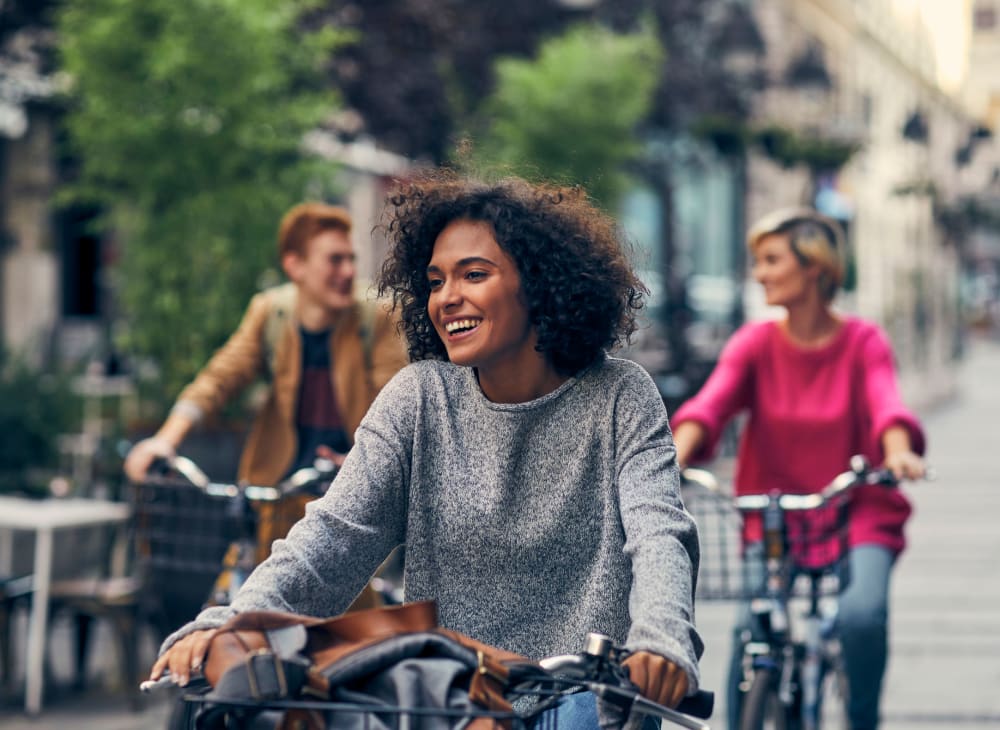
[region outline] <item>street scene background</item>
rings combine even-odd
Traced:
[[[387,245],[377,223],[392,182],[437,164],[491,176],[507,173],[580,185],[625,228],[650,296],[645,324],[626,353],[651,373],[670,412],[697,391],[730,334],[743,322],[776,316],[747,272],[746,224],[778,206],[809,205],[842,223],[848,237],[848,278],[836,308],[877,321],[891,338],[904,398],[925,420],[935,481],[907,487],[916,509],[894,584],[885,728],[1000,727],[1000,597],[995,413],[1000,405],[1000,40],[1000,0],[514,0],[465,4],[456,0],[116,2],[109,0],[9,0],[0,4],[0,453],[0,493],[40,499],[123,500],[122,456],[126,447],[155,430],[178,392],[233,330],[250,295],[281,280],[273,243],[280,214],[299,199],[321,199],[351,208],[361,285],[374,277]],[[0,597],[4,610],[1,727],[161,727],[167,701],[134,697],[135,677],[124,677],[113,624],[98,614],[81,676],[74,673],[75,614],[52,614],[43,710],[32,718],[24,715],[24,656],[30,595],[15,591],[34,565],[30,535],[0,527]],[[200,429],[183,447],[214,479],[231,479],[254,404],[252,395]],[[721,699],[734,605],[699,604],[697,621],[705,639],[704,682]],[[104,571],[101,552],[80,548],[96,539],[81,532],[56,541],[57,578]],[[148,625],[140,633],[147,663],[161,637]],[[711,467],[725,478],[731,465],[732,448]]]

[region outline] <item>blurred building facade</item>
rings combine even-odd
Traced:
[[[969,186],[969,210],[981,212],[979,217],[993,225],[981,225],[970,233],[965,252],[964,295],[970,325],[995,332],[1000,331],[1000,146],[993,144],[980,144],[972,173],[973,181]],[[966,102],[971,111],[995,137],[1000,132],[1000,76],[996,71],[1000,66],[1000,0],[974,0],[969,62],[964,92]]]
[[[65,310],[63,303],[68,299],[60,294],[61,272],[59,246],[54,225],[52,200],[59,178],[56,150],[56,120],[50,101],[56,90],[56,78],[43,72],[41,57],[47,39],[37,31],[27,30],[7,38],[0,50],[0,288],[0,333],[3,345],[13,350],[30,352],[37,358],[40,354],[40,333],[50,331]],[[68,307],[87,303],[66,301]]]
[[[989,191],[1000,185],[994,144],[978,132],[1000,117],[1000,78],[991,72],[1000,56],[1000,0],[953,0],[947,7],[969,31],[969,69],[964,90],[942,81],[939,27],[918,9],[931,0],[712,0],[721,9],[737,10],[756,25],[732,54],[734,64],[765,84],[746,86],[753,107],[751,126],[780,125],[807,139],[831,140],[858,147],[846,165],[827,170],[781,163],[751,144],[744,156],[726,154],[697,136],[647,139],[647,160],[671,169],[669,204],[656,187],[636,186],[618,213],[645,255],[641,262],[655,309],[669,302],[674,322],[687,318],[685,339],[693,360],[708,366],[731,331],[742,319],[770,316],[747,272],[742,238],[747,222],[776,207],[808,203],[841,220],[848,231],[852,256],[850,286],[840,306],[880,322],[893,337],[907,389],[929,400],[947,395],[961,338],[960,287],[971,271],[982,273],[977,288],[1000,289],[1000,236],[977,230],[963,249],[942,224],[941,207],[975,191]],[[116,246],[109,233],[100,237],[89,228],[96,210],[57,211],[54,199],[66,162],[59,157],[59,113],[49,101],[58,80],[42,73],[36,46],[52,39],[25,36],[10,38],[0,52],[0,338],[6,346],[41,358],[53,351],[73,361],[100,351],[112,318],[109,276]],[[404,172],[408,161],[362,140],[348,145],[322,133],[306,142],[317,155],[341,161],[357,221],[360,278],[370,278],[385,250],[384,240],[368,239],[390,176]],[[652,372],[676,372],[669,348],[654,335],[641,357]],[[670,239],[669,264],[659,242]]]
[[[805,138],[840,142],[857,148],[845,166],[830,171],[782,166],[762,154],[751,151],[748,164],[747,218],[751,220],[776,207],[809,203],[842,222],[848,232],[850,255],[848,290],[838,306],[881,323],[894,341],[905,392],[914,403],[928,403],[948,396],[953,388],[953,365],[961,346],[960,280],[961,253],[939,221],[938,207],[962,195],[971,173],[967,152],[978,126],[957,91],[942,82],[933,29],[917,4],[886,0],[754,0],[753,9],[767,48],[763,63],[768,84],[758,97],[754,113],[757,123],[773,122],[791,126]],[[755,283],[747,287],[747,317],[769,316]],[[971,19],[969,3],[954,2],[950,10]]]

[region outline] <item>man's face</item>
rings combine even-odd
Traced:
[[[297,285],[299,294],[304,303],[318,306],[331,311],[344,309],[352,305],[354,279],[356,271],[354,250],[348,233],[340,230],[324,230],[307,242],[304,256],[292,252],[286,255],[283,263],[289,278]]]

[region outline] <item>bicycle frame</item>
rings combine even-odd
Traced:
[[[865,484],[896,485],[896,480],[886,470],[872,470],[865,459],[857,455],[850,460],[850,470],[839,475],[821,491],[809,494],[761,494],[737,496],[729,502],[743,515],[759,514],[763,536],[758,555],[744,556],[744,571],[755,569],[752,577],[744,573],[744,598],[748,598],[753,631],[744,633],[741,691],[743,702],[740,730],[764,728],[763,716],[769,712],[780,716],[775,725],[811,730],[820,727],[824,678],[832,672],[839,675],[840,661],[839,642],[833,631],[836,614],[836,596],[850,581],[846,570],[846,535],[850,491]],[[684,480],[718,494],[720,489],[713,475],[698,469],[684,469]],[[830,549],[829,553],[810,554],[809,549],[814,543]],[[805,600],[804,611],[798,608],[799,599]],[[796,584],[805,581],[805,590],[798,589]]]
[[[764,572],[762,590],[750,602],[751,617],[762,633],[747,642],[744,648],[744,679],[740,690],[750,693],[757,672],[771,672],[777,679],[777,695],[786,714],[796,716],[803,730],[814,730],[820,726],[822,683],[828,671],[838,665],[839,651],[831,630],[836,614],[836,602],[822,600],[847,585],[835,571],[836,566],[800,571],[789,548],[787,516],[779,495],[768,495],[767,505],[762,511],[764,523]],[[796,595],[796,584],[801,578],[807,582],[805,611],[797,614],[791,605]],[[823,584],[832,573],[836,578],[833,586]],[[737,498],[737,507],[743,508]]]

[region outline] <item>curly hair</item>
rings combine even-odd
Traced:
[[[518,178],[507,178],[494,183],[462,178],[448,171],[435,171],[405,183],[389,195],[383,228],[391,246],[378,278],[379,295],[391,294],[394,308],[401,311],[401,326],[406,335],[411,359],[447,359],[446,348],[434,329],[427,310],[430,291],[426,271],[437,237],[451,222],[463,220],[489,223],[498,244],[516,262],[522,290],[537,337],[536,350],[546,356],[561,375],[574,375],[598,359],[602,352],[627,342],[636,328],[636,316],[648,291],[633,271],[621,231],[610,218],[593,206],[582,189],[530,183]]]

